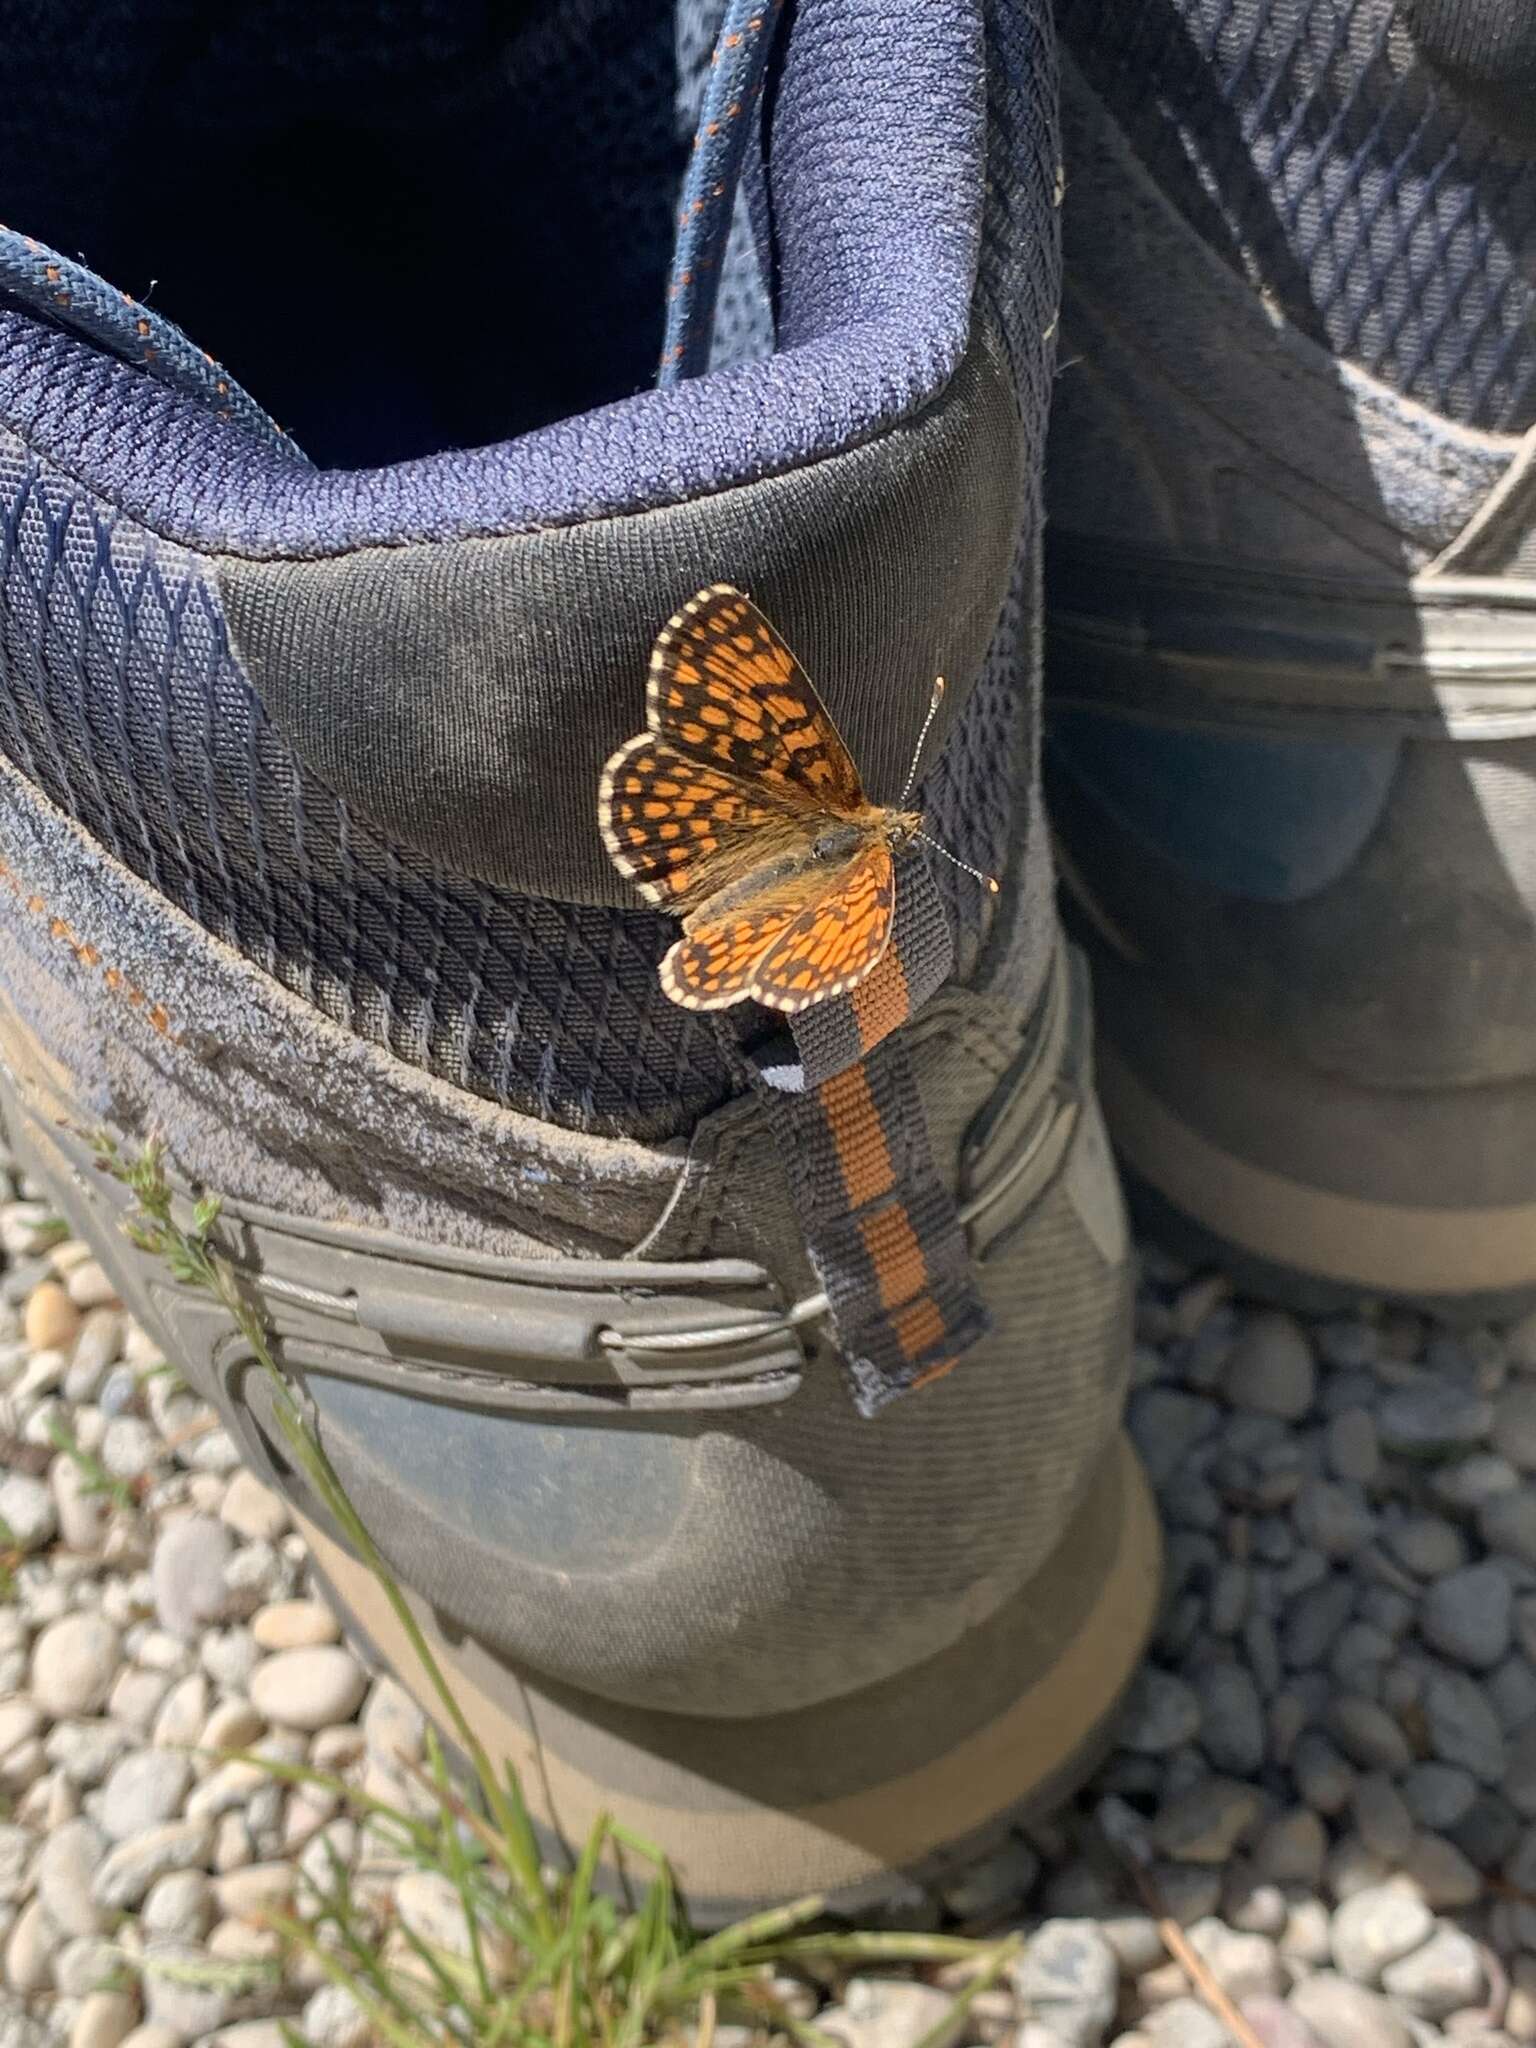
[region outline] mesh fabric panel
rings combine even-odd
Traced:
[[[527,899],[454,875],[395,850],[300,767],[263,712],[230,651],[218,599],[193,557],[152,542],[9,444],[0,455],[0,751],[124,863],[204,926],[345,1027],[473,1093],[573,1126],[656,1136],[675,1133],[730,1092],[717,1034],[662,996],[654,965],[676,928],[664,918]]]
[[[1462,423],[1504,432],[1536,422],[1536,287],[1528,254],[1536,239],[1536,163],[1485,128],[1418,59],[1388,0],[1057,0],[1063,42],[1161,185],[1210,244],[1270,295],[1294,325],[1402,391]]]
[[[9,440],[0,449],[0,751],[118,858],[194,919],[341,1025],[458,1087],[564,1126],[657,1139],[682,1133],[732,1091],[722,1023],[682,1011],[662,995],[655,964],[677,930],[671,919],[515,896],[398,850],[316,780],[270,725],[230,649],[216,593],[193,553],[156,540]],[[1030,478],[1039,474],[1056,291],[1054,80],[1045,0],[990,9],[991,129],[981,299],[1014,374]],[[1038,503],[1031,483],[1012,588],[975,690],[924,791],[935,831],[961,859],[998,874],[1017,862],[1031,811],[1036,748],[1033,610]],[[961,973],[976,970],[987,898],[972,879],[934,863],[956,918]],[[1004,968],[1029,935],[1016,917],[988,963]],[[753,1029],[751,1014],[731,1012],[725,1029]]]

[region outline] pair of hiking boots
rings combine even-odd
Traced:
[[[1055,869],[1097,992],[1099,1087],[1135,1193],[1161,1233],[1292,1299],[1392,1297],[1490,1315],[1536,1289],[1536,639],[1536,467],[1529,57],[1476,0],[1058,0],[762,0],[533,0],[517,9],[343,6],[206,23],[170,0],[126,0],[6,39],[0,303],[0,1098],[16,1150],[302,1521],[357,1634],[413,1676],[395,1621],[284,1450],[260,1374],[227,1317],[121,1236],[122,1191],[91,1168],[90,1132],[163,1136],[175,1184],[224,1196],[223,1233],[329,1452],[490,1746],[513,1760],[552,1847],[607,1810],[665,1848],[700,1919],[815,1888],[849,1911],[935,1885],[1083,1772],[1108,1728],[1157,1604],[1157,1526],[1121,1426],[1132,1256],[1095,1088],[1085,971],[1057,928]],[[869,980],[803,1007],[682,1005],[657,973],[679,927],[608,855],[597,802],[605,765],[646,720],[646,661],[668,617],[717,583],[745,590],[803,658],[872,798],[894,802],[938,674],[948,679],[915,802],[934,841],[898,853],[892,940]]]

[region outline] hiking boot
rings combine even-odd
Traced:
[[[195,32],[182,65],[150,66],[154,6],[94,114],[88,155],[59,154],[28,50],[7,50],[7,189],[34,239],[4,238],[0,310],[0,968],[4,1111],[19,1154],[302,1524],[350,1626],[428,1699],[397,1619],[288,1454],[250,1348],[221,1309],[123,1237],[124,1189],[92,1166],[92,1138],[162,1136],[173,1187],[225,1198],[218,1230],[319,1436],[489,1749],[514,1763],[551,1855],[608,1812],[665,1851],[699,1920],[814,1889],[845,1909],[921,1898],[1087,1769],[1138,1656],[1155,1598],[1157,1532],[1121,1428],[1131,1265],[1092,1086],[1084,979],[1059,939],[1036,783],[1038,477],[1056,298],[1054,70],[1048,20],[1036,5],[827,0],[728,15],[714,66],[693,9],[599,4],[518,9],[515,29],[443,28],[441,10],[351,8]],[[734,850],[730,903],[803,901],[815,945],[744,976],[702,910],[678,951],[684,878],[632,777],[645,772],[680,834],[706,813]],[[45,241],[162,288],[152,310],[109,289]],[[139,176],[147,129],[161,164],[198,164],[196,191]],[[803,656],[850,753],[805,690],[777,632]],[[240,380],[188,343],[169,315],[239,362]],[[668,733],[694,791],[656,767]],[[899,797],[930,708],[915,797]]]
[[[1066,195],[1063,363],[1052,430],[1048,785],[1075,924],[1093,952],[1105,1113],[1149,1224],[1180,1252],[1222,1259],[1248,1286],[1312,1307],[1383,1295],[1470,1316],[1513,1311],[1536,1296],[1536,524],[1536,328],[1529,257],[1536,228],[1536,167],[1515,17],[1478,0],[1231,2],[1062,0]]]

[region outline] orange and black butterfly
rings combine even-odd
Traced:
[[[649,665],[646,731],[625,743],[606,764],[599,788],[598,823],[612,860],[648,899],[681,915],[684,935],[666,954],[659,970],[666,995],[690,1009],[716,1009],[749,999],[788,1014],[854,989],[877,967],[891,939],[895,897],[895,853],[923,833],[920,813],[870,803],[847,748],[804,670],[776,630],[744,593],[716,583],[689,600],[658,635]],[[936,684],[929,720],[944,686]]]

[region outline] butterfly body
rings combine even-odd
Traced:
[[[846,746],[803,669],[767,619],[742,593],[723,583],[702,591],[669,620],[653,650],[647,693],[647,728],[611,756],[599,785],[599,826],[611,858],[647,899],[680,915],[684,934],[660,963],[663,988],[674,1001],[693,1009],[721,1008],[750,999],[789,1014],[853,989],[873,971],[889,946],[895,895],[894,855],[921,831],[919,813],[870,803]]]

